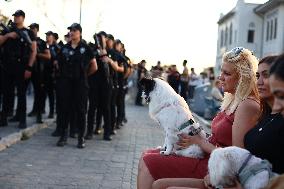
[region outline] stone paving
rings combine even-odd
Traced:
[[[76,149],[77,139],[68,139],[68,145],[62,148],[55,146],[57,138],[51,137],[51,132],[56,128],[54,124],[40,131],[28,140],[22,141],[0,152],[0,189],[76,189],[96,189],[107,188],[129,189],[136,188],[137,165],[142,151],[147,148],[158,146],[163,142],[163,137],[162,130],[148,117],[148,107],[139,107],[131,105],[127,105],[127,112],[128,122],[117,134],[112,142],[103,141],[101,136],[95,136],[95,139],[88,141],[86,149]]]

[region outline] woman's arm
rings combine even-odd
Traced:
[[[255,126],[259,117],[260,112],[260,108],[259,104],[255,101],[251,99],[246,99],[241,102],[237,108],[235,114],[234,121],[232,127],[232,145],[235,146],[239,147],[244,148],[244,137],[247,132]]]

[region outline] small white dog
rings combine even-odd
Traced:
[[[204,155],[202,149],[197,145],[192,145],[186,149],[181,150],[177,150],[176,144],[179,139],[177,135],[183,133],[194,135],[198,134],[204,138],[206,138],[206,134],[199,124],[195,122],[187,104],[183,98],[175,92],[171,86],[166,82],[158,78],[152,79],[143,78],[140,82],[143,89],[143,95],[147,103],[149,103],[149,111],[150,117],[157,121],[164,130],[165,132],[165,141],[160,153],[166,155],[174,153],[181,156],[197,158],[202,158]]]
[[[270,179],[277,174],[272,173],[272,168],[269,162],[256,157],[250,154],[250,152],[245,149],[232,146],[233,147],[220,148],[216,149],[211,153],[210,158],[208,163],[208,167],[210,179],[210,183],[216,188],[221,188],[225,187],[234,186],[237,179],[244,189],[260,189],[266,187]]]

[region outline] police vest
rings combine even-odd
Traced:
[[[93,57],[90,50],[87,45],[84,45],[81,41],[78,46],[74,49],[72,48],[70,43],[66,44],[61,50],[61,54],[59,56],[58,60],[60,72],[60,76],[62,77],[66,77],[72,79],[86,79],[87,81],[87,69],[90,61]]]
[[[4,47],[4,56],[5,56],[7,60],[12,60],[14,61],[15,59],[23,61],[28,61],[29,57],[31,53],[31,45],[26,41],[22,38],[17,38],[15,39],[9,39],[5,42]],[[34,36],[31,31],[25,28],[23,28],[24,32],[27,32],[33,42],[34,39]]]

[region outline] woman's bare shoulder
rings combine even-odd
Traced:
[[[240,103],[236,110],[236,112],[240,112],[250,114],[258,114],[260,110],[260,103],[257,99],[249,97],[245,99],[241,102]]]

